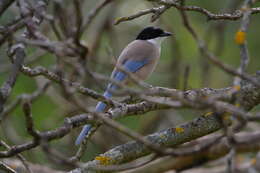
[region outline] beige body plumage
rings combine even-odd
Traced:
[[[141,31],[135,40],[128,44],[123,50],[118,59],[116,66],[113,71],[111,75],[111,79],[121,82],[126,83],[128,80],[128,75],[124,71],[131,73],[141,80],[145,80],[154,70],[157,64],[160,57],[161,45],[162,40],[166,37],[171,35],[171,33],[166,32],[159,28],[151,27],[147,27]],[[82,130],[75,143],[80,144],[85,137],[89,132],[91,128],[91,125],[85,125]],[[103,95],[107,98],[113,97],[111,91],[114,91],[118,89],[117,85],[110,83],[107,88]],[[104,102],[99,102],[96,107],[96,112],[102,112],[106,110],[107,106]],[[120,70],[121,67],[125,71]]]
[[[130,59],[133,60],[138,61],[142,61],[146,59],[147,59],[148,63],[137,71],[133,73],[138,79],[144,80],[148,78],[149,76],[154,70],[159,60],[160,56],[160,49],[156,44],[149,41],[143,40],[134,40],[134,41],[128,44],[124,49],[120,55],[117,62],[117,66],[121,67],[122,65],[123,67],[124,62]],[[117,70],[119,69],[115,68],[112,74]],[[128,78],[124,79],[127,80],[127,79]]]

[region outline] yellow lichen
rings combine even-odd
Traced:
[[[180,127],[176,127],[175,130],[177,133],[183,133],[184,131],[184,129]]]
[[[235,104],[236,107],[240,107],[240,104],[238,103]]]
[[[257,160],[255,158],[251,160],[251,164],[254,165],[255,165]]]
[[[163,134],[159,136],[161,139],[167,138],[165,137],[167,136]]]
[[[246,6],[245,6],[241,8],[241,11],[245,12],[249,10],[250,10],[250,8]]]
[[[17,169],[18,165],[14,164],[9,164],[8,166],[13,169]]]
[[[246,33],[245,32],[240,30],[241,31],[237,31],[235,37],[235,42],[240,45],[243,44],[244,44],[246,37]]]
[[[213,112],[209,112],[204,115],[206,117],[207,117],[213,114]]]
[[[204,99],[207,99],[209,97],[205,95],[201,97]]]
[[[114,22],[115,25],[119,24],[122,20],[122,18],[116,18]]]
[[[241,89],[240,85],[236,85],[232,87],[234,88],[233,89],[237,91],[239,91]]]
[[[230,115],[231,117],[230,113],[226,112],[223,114],[223,119],[226,121],[230,120]]]
[[[236,158],[237,163],[244,163],[245,161],[245,157],[240,155],[239,154]]]
[[[96,158],[94,159],[99,161],[101,165],[107,165],[111,162],[111,158],[106,156],[99,156],[95,157]]]

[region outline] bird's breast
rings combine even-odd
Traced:
[[[139,79],[144,80],[148,78],[154,70],[157,64],[158,64],[158,60],[159,58],[154,57],[152,58],[151,58],[150,62],[143,67],[138,71],[135,74]]]
[[[130,60],[139,61],[148,60],[148,63],[144,65],[144,66],[134,73],[139,79],[143,80],[147,79],[154,70],[157,64],[160,57],[160,45],[159,47],[147,41],[141,40],[136,40],[132,42],[122,51],[118,61],[119,65],[122,65],[126,60]]]

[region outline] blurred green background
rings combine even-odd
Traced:
[[[173,8],[167,10],[155,23],[150,23],[151,14],[117,25],[113,25],[114,20],[119,17],[131,15],[141,10],[153,7],[155,4],[150,3],[145,1],[135,0],[128,1],[124,0],[119,0],[106,6],[98,15],[91,24],[89,29],[84,34],[82,40],[90,49],[90,53],[87,60],[87,67],[96,72],[109,76],[113,67],[113,57],[117,57],[125,46],[134,39],[139,31],[143,28],[150,25],[159,26],[169,31],[174,33],[174,37],[165,40],[162,46],[161,60],[156,70],[146,82],[152,85],[180,89],[184,89],[184,76],[185,70],[189,69],[187,84],[187,89],[192,89],[205,87],[220,88],[231,86],[234,78],[208,62],[199,52],[196,44],[190,33],[184,28],[179,12]],[[210,50],[215,53],[220,60],[236,68],[240,65],[240,50],[238,45],[234,41],[234,37],[240,26],[240,21],[208,21],[205,16],[195,12],[188,12],[189,19],[199,36],[205,40]],[[47,93],[42,96],[32,104],[32,108],[33,118],[37,129],[41,131],[54,129],[58,127],[62,124],[65,117],[72,116],[77,111],[61,96],[60,87],[56,84],[52,84]],[[145,135],[189,120],[200,115],[201,111],[181,110],[164,110],[147,113],[145,116],[140,116],[124,118],[120,122],[137,131]],[[26,132],[25,121],[21,106],[20,106],[9,114],[1,126],[0,136],[11,145],[16,144],[21,144],[32,139]],[[83,160],[88,160],[114,146],[129,140],[111,129],[107,127],[100,130],[101,133],[96,135],[89,145],[89,149],[85,154]],[[260,69],[260,52],[259,45],[260,25],[259,14],[252,15],[249,29],[247,33],[247,40],[250,57],[250,62],[247,69],[248,73],[253,74]],[[16,97],[24,93],[31,93],[36,90],[38,85],[46,80],[41,77],[33,78],[20,74],[7,105],[13,102]],[[243,1],[236,0],[231,2],[223,0],[216,1],[200,0],[198,1],[188,1],[186,5],[194,5],[203,7],[215,13],[226,11],[239,7]],[[73,143],[80,129],[76,129],[71,134],[59,140],[52,141],[50,145],[68,157],[73,155],[76,152],[77,148]],[[7,47],[7,43],[0,48],[0,83],[2,84],[9,73],[10,63],[9,59],[6,53]],[[44,153],[40,147],[28,152],[23,152],[27,159],[36,163],[49,163],[48,158]],[[51,69],[56,61],[56,57],[49,53],[45,53],[33,63],[28,66],[34,67],[40,65]],[[4,25],[14,18],[18,13],[17,7],[14,4],[0,19],[0,25]],[[44,22],[40,30],[52,40],[57,40],[48,23]],[[84,15],[87,15],[92,8],[100,1],[86,1],[82,9]],[[26,62],[29,62],[38,48],[28,47]],[[102,93],[102,89],[95,83],[84,83],[84,86],[88,87]],[[73,7],[71,2],[68,0],[63,2],[69,14],[73,14]],[[95,107],[96,101],[92,99],[86,98],[86,104]],[[48,9],[48,14],[53,14],[53,6],[51,2]],[[18,35],[23,31],[21,30],[16,34]],[[259,2],[254,6],[260,6]],[[58,165],[51,165],[55,167]]]

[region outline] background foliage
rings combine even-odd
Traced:
[[[193,89],[206,87],[217,88],[223,88],[232,85],[233,80],[233,76],[227,74],[217,67],[211,64],[202,56],[198,50],[195,42],[190,34],[183,26],[179,13],[176,9],[172,8],[167,11],[155,22],[151,24],[149,15],[144,16],[131,21],[121,23],[118,25],[113,25],[114,21],[119,17],[130,15],[144,9],[153,7],[151,2],[136,0],[127,1],[123,0],[118,0],[104,7],[93,21],[82,37],[81,42],[88,46],[90,51],[86,61],[87,67],[96,72],[109,76],[112,70],[114,61],[118,56],[123,48],[136,37],[137,33],[143,28],[150,25],[157,26],[174,33],[174,37],[168,39],[163,43],[162,48],[161,60],[156,70],[146,82],[153,85],[158,86],[180,89]],[[189,12],[188,15],[193,26],[199,35],[206,40],[209,49],[217,55],[222,61],[235,67],[239,66],[240,62],[239,47],[234,41],[235,34],[240,25],[240,21],[208,21],[205,16],[194,12]],[[39,97],[32,105],[32,110],[33,118],[36,128],[41,131],[54,129],[62,124],[65,117],[70,117],[79,113],[75,106],[71,105],[68,98],[64,97],[59,86],[55,84],[47,90],[46,94]],[[190,120],[207,111],[197,111],[185,109],[177,110],[170,109],[165,110],[150,112],[143,116],[134,116],[122,119],[120,122],[144,135]],[[19,106],[13,111],[12,111],[1,125],[0,137],[11,145],[22,143],[32,138],[26,131],[25,120],[21,106]],[[84,161],[93,159],[98,153],[102,153],[113,146],[124,143],[130,139],[124,136],[108,127],[102,127],[90,142],[89,147],[83,158]],[[259,15],[252,15],[249,29],[247,33],[248,48],[250,53],[250,62],[247,69],[249,73],[253,74],[260,68],[260,61],[259,57],[260,51],[259,46],[260,24]],[[31,93],[36,90],[40,84],[44,83],[47,80],[41,77],[33,78],[20,74],[7,104],[11,103],[17,96],[26,93]],[[54,55],[42,50],[31,48],[26,49],[27,56],[25,61],[30,67],[41,66],[52,69],[55,62],[59,60]],[[187,1],[187,5],[194,5],[206,8],[213,12],[229,11],[240,6],[242,1],[238,0],[230,1],[221,0],[217,1],[211,1],[202,0],[198,1]],[[74,141],[80,129],[77,129],[65,137],[59,140],[52,141],[50,145],[61,153],[66,156],[72,156],[76,151],[78,147],[74,145]],[[40,147],[37,148],[23,154],[29,162],[45,164],[64,169],[64,165],[60,166],[51,162],[48,157]],[[9,45],[5,44],[0,49],[0,85],[4,82],[9,72],[10,64],[6,51]],[[5,25],[17,15],[19,10],[14,3],[0,18],[0,25]],[[62,3],[68,13],[64,15],[68,24],[75,22],[73,16],[75,16],[72,1],[68,0],[64,0]],[[98,83],[94,81],[87,75],[83,85],[101,93],[106,82]],[[50,39],[55,40],[57,39],[45,20],[40,29],[43,34],[48,35]],[[99,2],[91,1],[85,1],[83,9],[83,15],[87,14]],[[85,104],[94,108],[96,101],[89,98],[85,98]],[[60,67],[65,69],[68,73],[74,70],[64,63]],[[48,13],[52,14],[55,9],[51,2],[48,8]],[[253,6],[259,6],[260,2],[256,2]],[[18,36],[23,30],[16,33]],[[186,79],[187,81],[187,86],[184,85]],[[73,81],[73,75],[71,72],[71,78]],[[185,71],[189,74],[185,76]],[[260,110],[255,108],[254,111]]]

